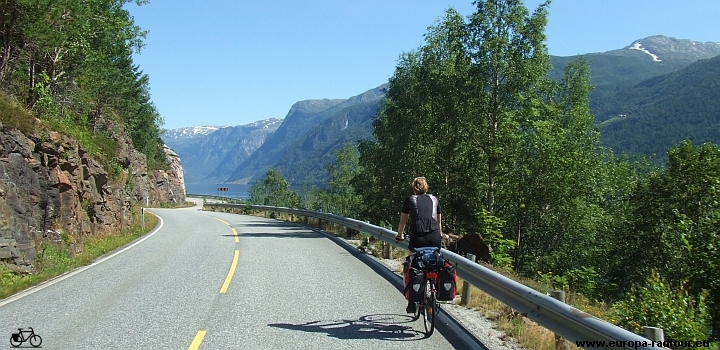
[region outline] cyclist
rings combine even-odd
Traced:
[[[409,250],[414,253],[415,248],[428,247],[435,247],[440,248],[442,240],[441,211],[441,207],[437,197],[428,193],[429,186],[425,177],[416,177],[412,183],[412,187],[414,194],[407,197],[404,202],[401,212],[396,240],[401,241],[405,239],[404,231],[409,215],[410,221]],[[406,313],[414,313],[416,306],[414,302],[408,302]]]

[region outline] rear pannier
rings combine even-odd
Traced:
[[[445,261],[445,266],[439,271],[437,285],[437,299],[441,301],[451,301],[456,297],[457,274],[455,267],[449,263]]]
[[[424,273],[421,269],[416,268],[415,266],[411,266],[410,259],[408,256],[403,265],[404,283],[405,287],[404,291],[405,297],[408,301],[419,302],[423,300],[425,293],[426,283]]]

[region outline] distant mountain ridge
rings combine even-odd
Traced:
[[[265,172],[269,168],[277,165],[290,152],[297,151],[297,147],[290,147],[294,142],[321,125],[324,121],[345,113],[359,105],[378,103],[384,95],[385,84],[345,100],[306,100],[295,103],[290,110],[283,123],[273,135],[232,173],[226,181],[230,183],[247,183],[256,176]],[[376,110],[371,108],[370,115],[362,116],[368,118],[375,114]],[[328,138],[337,137],[336,133],[325,134]]]
[[[688,137],[711,141],[710,136],[697,136],[697,127],[683,127],[682,118],[671,121],[670,111],[682,101],[682,105],[690,104],[706,91],[720,97],[720,93],[705,85],[720,80],[719,73],[715,73],[712,58],[720,56],[720,43],[706,43],[657,35],[637,40],[621,49],[568,57],[551,56],[551,78],[560,79],[567,63],[582,56],[590,64],[591,82],[595,87],[590,96],[591,109],[602,132],[602,143],[618,152],[634,152],[645,153],[669,147],[666,140]],[[242,141],[249,135],[240,132],[233,134],[230,129],[219,128],[212,133],[210,127],[198,129],[186,144],[196,145],[179,151],[185,170],[192,174],[196,167],[203,167],[196,181],[205,182],[248,183],[263,175],[268,168],[274,167],[294,185],[321,184],[326,180],[325,165],[333,160],[334,151],[344,143],[372,137],[372,120],[379,110],[387,84],[383,85],[347,99],[325,99],[300,101],[294,104],[272,132],[265,133],[262,138]],[[715,127],[720,121],[711,121],[707,116],[701,121],[692,121],[710,133],[720,134]],[[638,138],[638,134],[656,135],[656,139]],[[705,90],[691,89],[692,85],[706,86]],[[635,141],[639,139],[653,144],[637,145]],[[648,132],[649,128],[663,129],[657,133]],[[695,101],[699,107],[708,103]],[[681,90],[672,99],[676,88]]]
[[[720,55],[720,43],[710,42],[706,43],[683,39],[678,39],[660,35],[656,35],[634,41],[623,48],[605,52],[563,57],[557,56],[551,56],[551,64],[553,68],[550,72],[550,76],[554,79],[562,79],[564,67],[571,61],[582,57],[589,63],[591,74],[591,83],[595,86],[590,95],[590,106],[597,123],[602,122],[615,115],[616,97],[622,91],[651,78],[668,74],[681,69],[698,60],[710,58]]]
[[[665,36],[657,35],[634,41],[632,44],[620,50],[609,51],[608,54],[620,54],[625,51],[630,50],[637,50],[650,56],[656,62],[661,62],[670,60],[678,62],[684,62],[688,64],[699,60],[714,57],[720,55],[720,42],[701,42],[684,39],[678,39]]]
[[[210,134],[226,126],[192,126],[188,127],[166,130],[161,137],[165,143],[172,146],[189,140],[209,135]]]
[[[382,99],[379,94],[377,98],[365,100],[342,110],[338,112],[293,142],[275,166],[279,172],[283,174],[290,183],[297,184],[321,185],[327,182],[327,172],[326,165],[334,161],[334,152],[345,143],[372,138],[372,124],[373,118],[379,110]],[[375,90],[384,89],[384,85]],[[355,101],[362,101],[362,98]]]
[[[601,139],[603,144],[618,153],[657,155],[657,161],[661,161],[665,158],[668,148],[687,138],[697,144],[707,142],[720,143],[720,76],[720,55],[713,58],[699,60],[678,71],[646,80],[634,86],[619,90],[615,96],[615,108],[607,113],[613,116],[600,123]]]
[[[185,171],[185,183],[222,183],[227,179],[227,175],[221,170],[228,167],[234,168],[264,143],[266,138],[276,131],[283,119],[270,118],[240,126],[228,127],[192,127],[168,130],[160,136],[164,142],[179,154]]]

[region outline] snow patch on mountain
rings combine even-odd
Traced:
[[[643,47],[641,41],[637,41],[632,44],[632,45],[627,48],[629,49],[638,50],[648,54],[653,58],[653,61],[657,62],[661,62],[662,60],[656,55],[652,53]]]
[[[161,139],[163,139],[168,145],[172,147],[175,142],[185,140],[195,139],[199,137],[203,137],[211,134],[220,129],[224,128],[224,126],[193,126],[191,127],[187,127],[167,130],[161,135]]]
[[[223,127],[213,126],[193,126],[195,127],[186,128],[182,129],[181,135],[208,135]]]
[[[268,118],[270,119],[266,119],[247,124],[242,126],[244,127],[261,128],[266,129],[273,128],[277,128],[283,121],[283,119],[275,118]]]

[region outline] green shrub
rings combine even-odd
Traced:
[[[565,276],[554,274],[551,271],[544,274],[542,272],[538,271],[537,281],[546,287],[552,290],[567,290],[569,285],[568,278]]]
[[[504,238],[502,231],[505,221],[493,215],[487,210],[483,208],[476,214],[477,224],[476,231],[488,242],[493,249],[490,253],[491,262],[495,267],[503,269],[509,269],[512,265],[513,259],[511,254],[515,247],[516,241]]]
[[[60,117],[61,112],[48,86],[50,82],[50,78],[45,71],[42,71],[37,78],[38,80],[33,90],[34,94],[38,97],[33,109],[36,113],[43,118],[48,119],[55,119]]]
[[[687,340],[707,340],[710,320],[710,314],[704,302],[705,297],[701,295],[697,298],[689,295],[686,290],[674,291],[658,273],[653,273],[640,288],[635,288],[627,298],[614,304],[611,309],[611,321],[621,327],[642,335],[642,326],[649,326],[663,328],[666,339]]]
[[[122,165],[118,163],[114,158],[110,162],[108,172],[113,179],[117,179],[120,175],[122,173],[123,169]]]
[[[35,117],[18,103],[4,93],[0,93],[0,123],[6,127],[16,129],[25,134],[30,134],[36,130],[36,121]]]
[[[20,282],[21,276],[15,273],[3,264],[0,263],[0,284],[6,288],[11,288]]]
[[[570,289],[589,297],[594,295],[597,284],[598,274],[593,267],[582,266],[581,268],[568,271],[565,275],[567,278]]]

